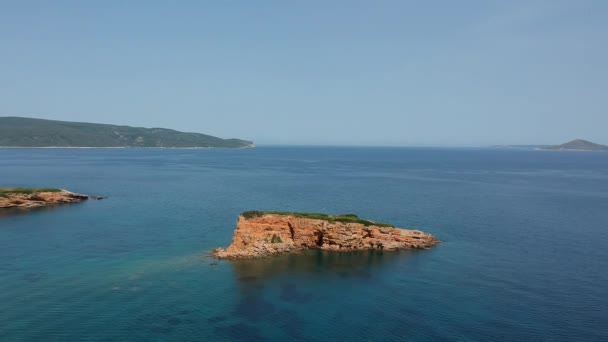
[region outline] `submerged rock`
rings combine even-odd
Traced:
[[[336,216],[331,216],[320,214],[276,213],[265,213],[261,212],[254,215],[240,215],[231,245],[226,248],[217,248],[210,254],[221,259],[250,258],[261,257],[307,249],[318,249],[334,251],[348,251],[372,249],[392,250],[405,248],[416,249],[427,249],[440,242],[434,236],[420,231],[396,228],[389,225],[360,219],[356,215]],[[344,217],[344,221],[339,220]]]

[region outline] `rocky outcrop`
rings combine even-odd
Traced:
[[[47,192],[45,191],[29,193],[22,193],[18,192],[12,193],[3,193],[0,199],[0,209],[5,208],[31,208],[81,202],[90,199],[101,199],[103,198],[74,193],[66,190],[62,190],[60,191],[51,191]]]
[[[318,249],[336,251],[348,251],[372,249],[394,250],[403,248],[426,249],[440,242],[434,236],[418,231],[352,222],[334,222],[326,220],[298,217],[294,215],[270,214],[247,218],[240,215],[231,246],[224,248],[216,248],[211,255],[221,259],[249,258],[266,256],[305,249]]]

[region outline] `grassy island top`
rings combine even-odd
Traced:
[[[385,223],[371,221],[359,218],[356,214],[329,215],[320,213],[287,212],[273,211],[246,211],[241,214],[243,217],[248,218],[260,217],[268,214],[277,215],[294,216],[294,217],[314,219],[324,220],[332,223],[336,222],[353,223],[357,223],[362,224],[365,226],[394,227],[393,225]]]
[[[7,197],[7,195],[12,194],[30,194],[38,192],[59,192],[63,191],[61,189],[51,188],[0,188],[0,197]]]

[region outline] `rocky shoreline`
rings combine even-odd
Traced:
[[[353,222],[343,222],[331,220],[301,217],[291,214],[276,214],[272,213],[251,217],[239,216],[238,222],[231,245],[226,248],[218,248],[210,252],[212,256],[221,259],[255,258],[307,249],[317,249],[335,251],[349,251],[373,249],[387,250],[406,249],[427,249],[440,242],[432,235],[416,230],[412,230],[390,227],[385,224],[374,225],[371,221],[361,220],[352,216],[365,223]]]
[[[23,208],[25,209],[73,203],[77,203],[91,199],[103,199],[103,197],[92,196],[75,193],[61,189],[54,189],[51,191],[28,191],[20,190],[13,192],[6,190],[0,193],[0,209],[17,208]]]

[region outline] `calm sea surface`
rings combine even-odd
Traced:
[[[0,341],[423,341],[444,340],[479,341],[608,341],[608,153],[481,149],[259,147],[245,150],[164,150],[160,149],[54,150],[0,149],[0,185],[59,187],[82,193],[109,196],[104,200],[0,217]],[[205,252],[230,243],[239,212],[254,209],[348,213],[432,233],[445,242],[428,251],[344,253],[313,252],[256,261],[237,262],[221,261],[214,267]]]

